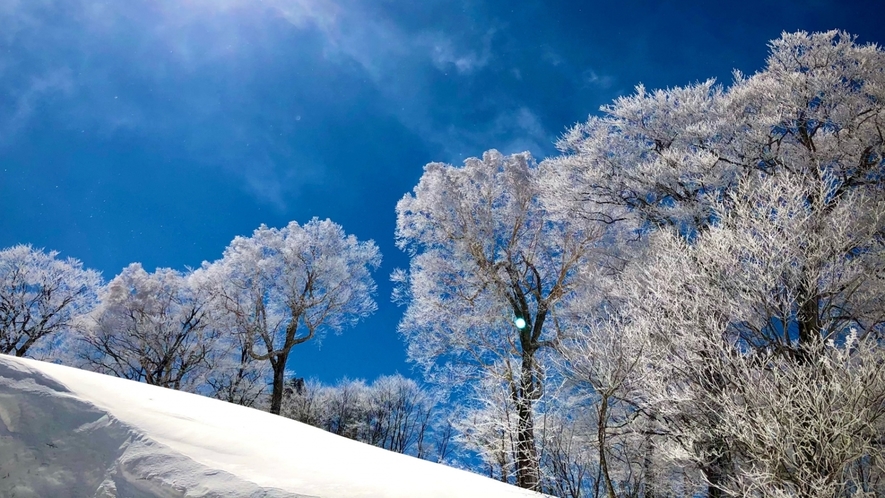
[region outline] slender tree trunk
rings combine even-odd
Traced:
[[[649,437],[645,440],[649,446],[643,457],[643,462],[644,498],[657,498],[658,496],[656,486],[656,481],[653,470],[653,466],[654,464],[652,456],[654,449],[653,443],[651,441]]]
[[[708,484],[707,498],[722,498],[725,496],[722,490],[717,485],[713,484]],[[718,476],[711,475],[710,473],[705,473],[708,479],[718,480]]]
[[[705,461],[712,456],[712,461],[703,465],[702,471],[708,483],[707,498],[721,498],[725,496],[721,486],[731,472],[732,463],[730,450],[727,441],[715,436],[710,440],[705,442],[706,448],[702,447]],[[702,370],[702,374],[697,380],[702,387],[708,392],[711,397],[723,393],[727,388],[727,383],[722,372],[717,369],[714,354],[709,351],[704,351],[702,357],[706,365]],[[706,414],[709,430],[713,431],[719,426],[721,414],[712,409]]]
[[[598,451],[600,466],[600,471],[605,483],[608,498],[616,498],[615,491],[610,476],[607,460],[606,450],[607,446],[607,429],[608,407],[608,397],[606,394],[600,401],[597,424]]]
[[[822,326],[819,314],[819,297],[817,293],[803,284],[798,289],[798,314],[797,319],[799,346],[796,352],[797,358],[800,363],[804,363],[810,360],[808,357],[808,348],[821,338],[821,332]]]
[[[540,490],[540,472],[534,434],[532,406],[532,401],[536,391],[533,357],[532,353],[523,353],[521,373],[521,377],[514,401],[517,409],[517,453],[516,457],[517,485],[525,489]]]
[[[730,465],[730,458],[726,455],[721,455],[716,457],[712,464],[702,469],[709,484],[707,494],[708,498],[724,498],[725,494],[720,486],[724,483],[726,471],[726,466]],[[721,448],[725,446],[723,442],[716,442],[717,447]]]
[[[602,471],[601,467],[597,467],[597,473],[596,477],[594,481],[594,488],[593,498],[600,498],[600,484],[602,480]]]
[[[270,413],[279,415],[281,411],[281,407],[285,380],[285,370],[288,354],[280,353],[275,361],[272,360],[271,363],[273,374],[271,404]]]

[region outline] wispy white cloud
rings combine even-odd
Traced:
[[[553,135],[545,128],[537,114],[527,107],[521,106],[505,110],[496,117],[489,127],[477,133],[473,139],[481,143],[490,143],[489,148],[494,147],[506,154],[528,151],[540,158],[550,151]]]
[[[551,46],[542,46],[541,59],[558,71],[569,74],[575,80],[575,85],[580,88],[589,88],[593,87],[602,90],[609,90],[616,84],[617,80],[613,75],[607,74],[595,68],[586,68],[584,69],[572,67],[561,54],[557,53]]]
[[[549,46],[544,45],[541,56],[544,61],[553,66],[559,66],[565,63],[565,59],[561,56]]]
[[[12,103],[7,108],[7,113],[0,113],[0,143],[7,142],[14,140],[16,136],[28,123],[35,111],[53,99],[62,96],[69,96],[74,92],[75,82],[69,69],[65,67],[59,67],[38,75],[34,75],[27,79],[26,83],[18,87],[6,88],[6,100]]]
[[[247,190],[259,199],[281,211],[287,208],[286,198],[289,192],[286,186],[298,181],[294,170],[280,168],[278,164],[266,158],[254,159],[248,162],[242,172]]]
[[[0,59],[0,92],[13,88],[14,92],[2,97],[14,103],[0,110],[0,126],[6,132],[26,126],[38,108],[51,101],[69,126],[109,136],[122,129],[161,134],[184,129],[185,135],[179,138],[202,163],[215,163],[242,179],[243,188],[281,210],[294,191],[325,178],[323,161],[311,158],[266,130],[230,122],[229,105],[212,93],[183,94],[174,90],[181,78],[202,78],[215,67],[262,52],[254,43],[279,43],[264,33],[244,30],[242,26],[259,26],[274,18],[283,20],[297,31],[318,36],[327,63],[359,66],[381,100],[377,103],[414,134],[447,152],[449,159],[479,154],[487,148],[541,151],[551,141],[536,114],[517,102],[504,101],[492,105],[492,117],[467,128],[441,121],[432,109],[441,100],[427,86],[427,67],[468,79],[494,62],[493,43],[501,33],[494,28],[483,31],[468,30],[460,34],[402,26],[367,3],[342,0],[158,0],[150,2],[106,2],[102,0],[8,0],[0,3],[0,47],[20,46],[19,60]],[[127,86],[134,80],[171,109],[166,115],[131,98]],[[217,137],[203,137],[199,126],[210,123],[215,127],[230,127],[224,144],[213,142]],[[244,88],[235,94],[242,109],[255,110],[258,98]],[[58,15],[78,19],[66,27],[77,32],[55,30]],[[126,68],[100,61],[99,57],[120,57]],[[129,45],[119,45],[122,26],[133,26],[137,33],[122,33]]]
[[[590,68],[583,71],[581,76],[584,84],[584,86],[592,86],[604,89],[609,89],[614,85],[616,81],[614,77],[610,75],[597,73],[594,69]]]
[[[491,41],[496,30],[490,29],[483,37],[481,46],[476,49],[458,49],[451,38],[441,33],[434,33],[425,35],[424,39],[420,40],[419,44],[428,46],[431,58],[436,68],[441,71],[450,71],[453,66],[459,74],[469,74],[488,65],[492,58]]]

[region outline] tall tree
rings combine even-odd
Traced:
[[[97,303],[97,296],[101,283],[100,275],[96,271],[83,269],[81,262],[75,259],[58,259],[58,252],[52,251],[47,253],[27,245],[19,245],[0,251],[0,353],[20,356],[31,355],[35,348],[51,349],[54,336],[70,331],[79,317],[85,316]]]
[[[376,305],[372,297],[376,287],[370,271],[380,266],[381,256],[373,241],[360,242],[352,235],[346,235],[342,227],[331,221],[314,219],[303,225],[293,222],[281,229],[260,226],[251,237],[236,237],[225,250],[223,258],[213,263],[204,263],[204,270],[214,282],[218,311],[227,315],[229,321],[248,346],[248,353],[253,359],[269,362],[273,374],[270,412],[279,414],[284,390],[285,372],[292,347],[323,334],[327,330],[338,331],[375,312]]]
[[[635,94],[621,97],[600,109],[604,114],[572,127],[557,144],[564,155],[546,162],[551,173],[545,176],[545,206],[572,213],[594,213],[600,203],[626,207],[650,227],[671,226],[688,238],[716,220],[713,204],[727,201],[742,179],[754,173],[805,172],[839,184],[832,192],[838,196],[851,190],[873,188],[880,182],[883,153],[883,51],[872,45],[856,45],[852,36],[839,30],[822,33],[788,33],[770,43],[771,51],[765,69],[749,77],[736,72],[733,84],[725,90],[713,80],[683,87],[652,91],[638,85]]]
[[[870,220],[885,219],[885,206],[849,203],[834,209],[825,221],[812,215],[809,184],[789,175],[780,175],[739,189],[729,212],[720,212],[721,220],[689,244],[671,230],[653,236],[650,257],[640,266],[631,267],[623,280],[629,303],[624,309],[632,336],[646,335],[647,350],[637,358],[644,371],[642,392],[633,398],[643,412],[655,415],[668,439],[682,448],[671,455],[706,472],[711,494],[820,497],[844,496],[863,482],[850,474],[850,467],[867,465],[881,458],[880,433],[885,407],[885,351],[881,346],[883,327],[879,305],[885,293],[881,276],[885,250],[877,240],[883,226],[860,228]],[[821,326],[815,336],[801,337],[801,289],[807,287],[808,267],[816,268],[813,277],[824,297],[817,303]],[[763,347],[753,341],[768,334],[780,336]],[[846,257],[841,247],[863,247],[863,252]],[[805,229],[812,222],[817,230]]]
[[[773,496],[822,496],[847,483],[842,477],[847,464],[872,457],[826,447],[833,440],[855,449],[871,442],[863,431],[828,436],[816,443],[786,435],[822,427],[806,419],[809,413],[820,413],[821,400],[788,386],[803,377],[818,378],[806,369],[822,362],[841,364],[841,378],[866,378],[872,389],[851,399],[854,407],[860,406],[867,428],[879,418],[877,365],[885,319],[882,312],[885,295],[883,258],[885,186],[885,52],[876,47],[857,45],[849,34],[835,32],[786,34],[772,42],[766,68],[749,78],[737,73],[733,86],[724,90],[710,81],[689,87],[649,92],[642,88],[604,108],[604,114],[574,128],[559,145],[567,154],[551,161],[544,195],[550,208],[580,212],[589,200],[591,214],[601,202],[622,206],[652,235],[650,248],[629,270],[619,288],[627,326],[645,328],[652,354],[640,363],[651,366],[656,404],[644,406],[668,427],[671,436],[705,473],[711,496],[749,491],[740,483],[774,476],[762,493]],[[760,425],[747,418],[743,427],[755,426],[786,437],[778,442],[790,458],[773,463],[771,440],[767,456],[753,452],[767,436],[736,434],[735,402],[743,414],[774,411],[783,417]],[[851,391],[819,378],[821,392]],[[757,395],[762,384],[781,394],[778,400]],[[822,494],[814,495],[800,480],[814,481]],[[772,462],[769,468],[747,466],[747,462]],[[834,430],[853,432],[839,421]],[[841,413],[828,404],[830,414]]]
[[[409,271],[396,271],[393,277],[400,285],[394,296],[409,304],[399,328],[407,343],[409,359],[424,367],[429,376],[438,380],[462,375],[476,382],[489,373],[502,375],[509,389],[509,401],[517,419],[513,460],[519,486],[535,490],[539,488],[540,476],[534,429],[533,404],[542,393],[540,360],[543,350],[556,344],[555,312],[557,306],[573,292],[581,278],[581,271],[593,261],[602,232],[594,227],[575,231],[565,223],[548,218],[538,199],[538,167],[529,153],[506,156],[492,149],[479,158],[466,159],[463,168],[435,162],[427,165],[414,193],[405,195],[397,205],[397,245],[412,257]],[[448,365],[458,368],[445,371]]]
[[[610,498],[627,494],[624,488],[634,484],[612,477],[621,474],[640,475],[641,462],[626,458],[617,458],[616,447],[620,445],[622,455],[631,444],[643,439],[634,437],[623,437],[625,427],[636,428],[633,422],[637,415],[636,400],[641,398],[640,386],[644,385],[643,353],[649,347],[647,337],[628,324],[619,322],[617,317],[600,318],[590,315],[585,320],[570,324],[576,329],[562,345],[562,370],[569,380],[567,384],[582,402],[584,409],[593,413],[592,436],[587,439],[595,440],[599,479],[594,485]],[[623,468],[628,472],[619,472]]]

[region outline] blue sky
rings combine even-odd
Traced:
[[[361,239],[375,239],[385,258],[377,274],[379,312],[355,328],[294,350],[290,366],[298,375],[332,381],[345,376],[371,379],[383,373],[411,373],[396,326],[403,310],[390,303],[389,272],[409,262],[394,245],[395,203],[417,183],[426,162],[458,162],[493,147],[507,153],[529,150],[539,158],[556,153],[552,143],[562,131],[641,82],[651,88],[681,85],[714,77],[727,84],[733,68],[750,74],[763,66],[768,42],[783,31],[845,29],[865,42],[885,43],[882,3],[842,0],[708,2],[643,1],[601,2],[536,1],[164,0],[1,0],[0,9],[0,248],[26,242],[78,258],[110,279],[131,262],[180,269],[218,258],[233,236],[250,234],[260,223],[280,227],[289,222],[329,217]]]

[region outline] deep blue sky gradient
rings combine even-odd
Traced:
[[[768,42],[783,31],[845,29],[865,42],[885,43],[885,4],[842,0],[709,2],[639,1],[607,2],[529,1],[171,0],[0,0],[0,248],[24,242],[78,258],[110,279],[131,262],[180,269],[218,258],[234,235],[248,235],[261,223],[277,227],[315,217],[330,218],[361,239],[375,239],[385,258],[377,275],[379,312],[355,328],[295,349],[290,367],[299,375],[331,382],[345,376],[370,379],[384,373],[411,373],[396,326],[403,310],[390,303],[389,272],[409,262],[394,245],[395,203],[417,183],[426,162],[456,162],[494,147],[506,153],[529,150],[539,157],[555,154],[554,141],[566,129],[641,82],[650,88],[682,85],[714,77],[727,85],[733,68],[749,74],[763,67]]]

